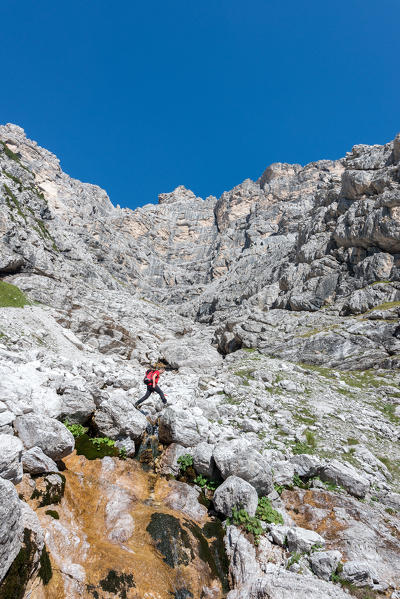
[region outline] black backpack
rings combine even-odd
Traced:
[[[152,376],[153,378],[154,370],[148,369],[150,370],[147,370],[144,378],[143,381],[146,385],[152,385],[153,383]]]

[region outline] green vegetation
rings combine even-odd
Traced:
[[[228,518],[228,525],[232,521],[235,525],[243,528],[249,533],[253,534],[255,546],[259,544],[259,538],[264,532],[259,519],[255,516],[250,516],[246,510],[242,509],[232,508],[232,519]]]
[[[12,174],[5,171],[2,173],[15,183],[20,186],[22,186],[22,181],[18,178],[12,175]]]
[[[93,442],[94,440],[85,433],[76,438],[75,447],[77,455],[83,455],[89,460],[100,459],[106,456],[115,457],[119,457],[119,451],[115,446],[115,442],[105,437],[105,441],[99,441]],[[102,437],[97,439],[103,439]]]
[[[55,510],[46,510],[45,514],[50,516],[54,519],[58,520],[59,519],[59,515],[57,511]]]
[[[315,436],[313,432],[307,429],[305,432],[306,442],[298,441],[292,446],[292,450],[294,455],[303,454],[312,454],[315,450],[317,443]]]
[[[184,454],[178,458],[177,462],[180,466],[180,471],[184,473],[188,468],[193,466],[193,457],[189,454]]]
[[[25,527],[23,535],[23,544],[17,556],[0,584],[0,597],[3,599],[24,599],[27,584],[32,575],[35,562],[35,558],[37,547],[32,538],[32,532]],[[52,576],[51,566],[48,554],[45,547],[44,548],[40,560],[40,566],[39,575],[46,586]]]
[[[392,308],[395,308],[400,306],[400,302],[399,301],[396,301],[392,302],[385,302],[379,305],[378,305],[367,311],[364,313],[366,314],[370,313],[374,311],[379,311],[388,310]]]
[[[1,141],[0,140],[0,145],[2,145],[4,153],[5,153],[8,158],[15,161],[19,164],[24,168],[27,168],[22,165],[20,161],[20,157],[9,148],[5,142]]]
[[[350,445],[355,445],[359,444],[359,440],[355,438],[349,437],[347,440],[347,444]]]
[[[202,488],[206,488],[213,491],[219,486],[219,483],[215,481],[211,480],[206,477],[202,475],[197,475],[193,482]]]
[[[272,507],[271,500],[266,497],[261,497],[258,502],[258,506],[256,510],[256,515],[259,519],[264,521],[268,523],[277,524],[282,524],[284,523],[282,515],[276,510]]]
[[[254,371],[251,369],[241,369],[234,372],[234,375],[239,377],[240,379],[241,377],[242,384],[246,386],[249,386],[249,380],[254,380],[253,373]]]
[[[44,545],[40,560],[40,567],[38,573],[39,579],[40,577],[44,585],[47,585],[51,579],[53,574],[50,560],[48,551]]]
[[[298,564],[300,560],[303,556],[303,554],[299,552],[294,552],[288,560],[287,564],[287,568],[289,568],[294,564]]]
[[[18,287],[0,280],[0,307],[14,307],[21,308],[25,306],[30,304],[30,302],[22,291]]]
[[[79,437],[84,434],[88,431],[88,428],[83,426],[83,425],[76,423],[71,423],[67,420],[66,419],[63,423],[69,431],[73,434],[74,438],[75,438]]]
[[[119,450],[119,458],[122,460],[126,460],[127,456],[127,451],[125,447],[121,447]]]

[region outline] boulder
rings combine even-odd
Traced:
[[[180,511],[187,515],[190,518],[202,523],[205,519],[207,515],[207,508],[199,502],[199,490],[183,482],[182,482],[172,480],[167,483],[171,489],[164,501],[167,506],[174,510]]]
[[[22,469],[21,459],[23,448],[23,444],[17,437],[5,434],[0,434],[0,477],[10,480],[16,484],[20,482],[23,474]]]
[[[166,443],[177,443],[186,447],[193,447],[208,438],[209,425],[208,421],[202,416],[196,415],[189,411],[174,407],[171,407],[164,410],[159,419],[159,437],[161,442]]]
[[[50,472],[57,472],[58,470],[57,464],[49,457],[43,452],[41,448],[37,446],[23,452],[22,457],[22,464],[24,472],[27,472],[31,474],[38,474]]]
[[[62,394],[62,398],[61,413],[60,418],[63,420],[67,419],[70,423],[76,423],[85,424],[96,409],[95,403],[90,393],[73,389],[75,390],[68,390]]]
[[[312,553],[309,559],[310,566],[315,575],[327,581],[330,580],[331,575],[336,569],[342,557],[342,555],[339,551],[335,550],[329,551],[320,551]]]
[[[34,447],[39,447],[46,455],[54,460],[59,460],[68,455],[74,450],[75,442],[72,433],[60,422],[43,414],[39,415],[35,414],[28,414],[15,418],[14,426],[18,434],[26,449],[30,449]]]
[[[296,552],[305,553],[311,551],[314,546],[321,548],[325,547],[325,541],[323,537],[314,531],[298,527],[292,527],[287,532],[286,539],[288,548],[291,553]]]
[[[369,563],[364,563],[360,561],[350,560],[344,564],[343,569],[341,576],[343,579],[348,581],[358,587],[371,586],[379,582],[377,579],[377,575],[375,571]]]
[[[234,476],[229,476],[216,490],[213,497],[213,503],[216,511],[223,514],[228,517],[232,516],[232,509],[235,508],[239,509],[243,508],[248,512],[250,516],[254,516],[257,508],[258,500],[258,496],[256,491],[253,486],[241,478]]]
[[[193,455],[193,465],[197,473],[207,477],[210,479],[215,479],[217,475],[217,470],[215,462],[213,456],[213,446],[206,442],[201,442],[194,448]]]
[[[232,475],[237,476],[250,483],[256,490],[260,496],[269,494],[273,490],[271,470],[266,460],[258,451],[254,449],[245,441],[241,439],[236,439],[231,441],[223,441],[217,444],[213,453],[214,459],[221,474],[223,479],[225,479]]]
[[[12,482],[4,479],[0,478],[0,582],[3,578],[20,550],[22,541],[23,525],[21,517],[21,503],[18,497],[18,494]]]
[[[370,484],[367,478],[361,475],[354,467],[347,463],[345,464],[336,460],[332,460],[320,470],[319,474],[321,479],[341,486],[350,494],[358,498],[364,498],[369,489]]]
[[[317,457],[312,455],[304,454],[299,454],[294,456],[290,460],[291,464],[293,464],[294,470],[300,477],[307,479],[317,475],[322,465],[321,460]]]
[[[116,391],[107,399],[103,400],[95,412],[93,419],[101,435],[106,436],[112,439],[122,439],[128,437],[136,441],[142,436],[148,424],[147,418],[139,411],[134,407],[133,403],[123,391]]]

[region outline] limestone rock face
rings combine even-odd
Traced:
[[[19,416],[15,421],[14,425],[19,437],[26,449],[30,449],[34,447],[39,447],[49,457],[53,460],[59,460],[72,452],[75,444],[73,435],[70,432],[63,424],[52,418],[41,415],[29,414],[24,416]]]
[[[240,490],[254,488],[243,500],[252,513],[256,496],[266,495],[283,516],[284,525],[265,524],[256,549],[251,534],[234,526],[227,527],[225,538],[233,587],[228,598],[341,599],[344,591],[329,579],[340,552],[348,581],[397,597],[399,591],[399,509],[398,442],[400,369],[400,137],[382,146],[357,145],[339,161],[324,160],[305,165],[270,164],[257,181],[246,180],[218,197],[201,198],[182,186],[159,196],[159,203],[131,210],[114,207],[102,189],[70,178],[61,169],[57,157],[27,138],[21,128],[11,124],[0,127],[0,299],[7,288],[12,306],[0,307],[0,438],[25,447],[22,454],[28,502],[33,492],[58,498],[64,485],[61,475],[54,473],[55,463],[74,449],[74,439],[60,421],[90,425],[90,433],[109,436],[133,458],[144,438],[155,450],[157,430],[164,450],[157,462],[157,473],[180,475],[179,456],[191,454],[196,475],[224,482],[216,493],[216,502],[225,489],[231,505]],[[110,488],[104,529],[115,545],[127,543],[139,524],[131,514],[136,496]],[[0,505],[7,559],[20,548],[21,508],[6,512],[16,498],[11,482],[0,478],[5,500]],[[171,482],[168,508],[202,521],[203,513],[194,487]],[[136,411],[134,403],[145,391],[142,380],[146,368],[157,363],[166,365],[159,384],[168,397],[166,408],[155,393]],[[2,444],[1,471],[17,483],[21,475],[21,450]],[[85,570],[70,562],[67,594],[84,592]],[[308,553],[296,562],[288,564],[286,539],[294,551]],[[104,482],[109,479],[112,458],[104,458]],[[73,525],[64,538],[81,537],[81,531]],[[130,460],[120,470],[122,478],[129,473]],[[215,597],[215,590],[206,588],[203,595]],[[17,295],[24,307],[12,305]],[[243,481],[231,489],[231,479]]]
[[[22,478],[22,465],[21,460],[23,448],[22,442],[16,437],[4,434],[0,434],[0,477],[10,480],[15,484],[20,482]]]
[[[1,540],[0,547],[0,579],[1,581],[20,550],[22,540],[23,524],[21,517],[21,512],[20,501],[16,490],[12,482],[4,479],[0,478],[0,536]]]

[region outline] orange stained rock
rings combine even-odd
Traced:
[[[168,482],[163,479],[156,480],[156,474],[145,472],[135,460],[122,461],[116,458],[89,461],[74,453],[64,460],[67,469],[63,473],[66,478],[65,494],[59,505],[42,507],[36,510],[45,532],[45,541],[50,554],[54,575],[47,588],[35,582],[29,599],[106,599],[123,596],[127,599],[172,599],[174,592],[182,588],[190,589],[194,597],[200,597],[204,585],[215,590],[208,596],[212,599],[223,597],[220,582],[215,580],[208,564],[195,555],[189,564],[172,568],[163,559],[146,529],[153,513],[158,512],[172,515],[182,523],[189,521],[187,516],[166,507],[162,501],[168,493]],[[121,585],[119,590],[111,590],[114,576],[115,572]],[[49,508],[58,511],[59,519],[55,519],[45,513]],[[197,540],[188,531],[193,547],[197,547]]]

